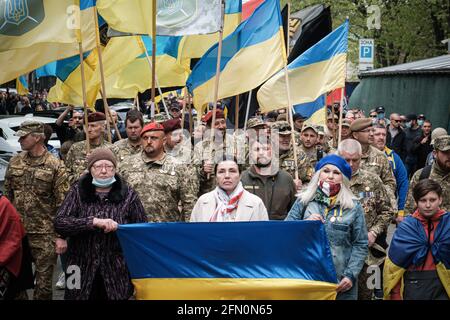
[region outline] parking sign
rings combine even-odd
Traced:
[[[374,39],[360,39],[359,42],[359,70],[361,71],[365,71],[373,69],[374,63]]]

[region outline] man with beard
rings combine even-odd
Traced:
[[[177,163],[190,164],[191,154],[191,142],[188,138],[189,132],[186,130],[181,129],[181,119],[177,118],[168,120],[162,123],[164,129],[166,140],[164,147],[167,154],[171,156],[175,159]],[[187,134],[187,137],[184,135]]]
[[[130,110],[127,114],[125,124],[126,122],[126,132],[128,138],[120,140],[114,143],[113,147],[111,149],[116,156],[119,162],[123,161],[127,157],[139,153],[142,151],[141,139],[140,134],[142,130],[144,125],[143,116],[141,112],[137,110]]]
[[[199,196],[211,191],[216,187],[216,181],[214,173],[214,165],[218,163],[225,158],[238,158],[238,164],[245,162],[245,148],[244,143],[238,143],[237,138],[230,134],[226,134],[226,120],[222,110],[216,109],[216,115],[215,122],[212,124],[213,111],[209,111],[201,120],[206,123],[206,130],[204,133],[202,141],[196,144],[194,148],[193,163],[196,167],[198,177],[200,185]],[[214,137],[211,141],[211,131],[214,127]]]
[[[413,152],[417,153],[417,169],[422,169],[425,165],[428,154],[433,151],[433,147],[431,145],[431,140],[432,125],[430,120],[423,120],[422,129],[422,135],[414,140],[412,148]]]
[[[326,155],[323,151],[318,149],[318,144],[319,134],[317,128],[313,125],[304,125],[301,134],[301,141],[302,143],[299,148],[303,151],[313,167],[314,167],[321,158]],[[319,153],[322,152],[322,154]]]
[[[159,123],[153,122],[145,126],[141,131],[142,151],[134,155],[128,157],[123,161],[119,163],[118,171],[127,182],[132,187],[137,191],[144,207],[149,222],[179,222],[188,221],[193,208],[197,200],[197,196],[198,186],[196,173],[192,168],[177,164],[173,158],[165,153],[164,146],[166,139],[163,126]]]
[[[280,170],[276,157],[272,157],[272,146],[270,142],[264,143],[255,140],[250,146],[250,159],[253,164],[250,168],[242,173],[241,178],[242,183],[245,190],[256,195],[262,199],[268,213],[270,220],[284,220],[291,207],[294,203],[296,199],[296,187],[292,178],[286,171]]]
[[[444,199],[440,208],[446,211],[450,211],[450,135],[446,135],[435,139],[434,144],[434,150],[435,160],[433,164],[415,172],[411,180],[405,210],[407,214],[412,214],[416,207],[413,197],[412,191],[417,183],[421,180],[428,178],[433,180],[439,183],[443,190],[442,199]]]
[[[83,140],[84,136],[83,125],[83,113],[74,110],[74,106],[69,105],[64,111],[58,118],[55,123],[56,123],[55,131],[60,141],[61,145],[65,142],[69,140],[75,142]],[[64,124],[64,120],[71,110],[73,112],[72,117],[69,121],[69,123],[67,126]]]

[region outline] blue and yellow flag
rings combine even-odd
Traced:
[[[157,223],[121,225],[117,232],[137,294],[137,299],[151,300],[156,299],[190,300],[209,299],[336,299],[337,279],[325,230],[322,223],[314,221],[304,221],[286,222],[272,221],[268,222],[207,223]],[[266,239],[269,232],[271,239]]]
[[[156,75],[159,86],[163,88],[170,87],[184,87],[190,72],[190,59],[178,59],[177,55],[180,38],[176,37],[156,36]],[[143,52],[121,70],[118,74],[114,87],[117,89],[125,89],[136,88],[140,93],[152,87],[151,69],[145,54],[145,49],[150,59],[152,55],[152,38],[147,36],[142,36],[137,39],[141,46]]]
[[[346,71],[346,63],[348,47],[348,39],[349,21],[346,22],[311,48],[310,48],[288,65],[289,84],[292,104],[297,104],[313,102],[323,94],[338,88],[345,87]],[[264,84],[258,91],[257,97],[262,113],[267,112],[288,106],[286,81],[285,76],[285,71],[281,70]]]
[[[36,77],[39,78],[49,76],[56,76],[56,61],[53,61],[37,69],[36,70]]]
[[[16,79],[16,89],[18,94],[21,95],[26,95],[29,93],[28,80],[28,75],[21,75],[20,77]]]
[[[401,289],[400,293],[403,298],[403,276],[407,269],[412,266],[421,266],[424,262],[429,252],[431,251],[438,275],[449,297],[450,297],[450,213],[446,212],[442,217],[434,233],[434,240],[431,247],[428,242],[429,240],[422,224],[419,220],[411,216],[406,217],[398,226],[391,241],[383,272],[383,282],[384,298],[389,299],[392,289],[401,281]]]
[[[93,0],[2,0],[0,4],[0,59],[2,67],[0,74],[0,84],[4,83],[53,61],[75,55],[79,52],[78,42],[80,33],[79,29],[81,25],[81,33],[83,40],[83,51],[91,50],[95,45],[95,29],[90,29],[93,18]]]
[[[267,0],[258,7],[250,18],[241,23],[235,31],[223,40],[220,68],[220,76],[218,98],[220,99],[236,95],[254,89],[269,78],[283,67],[286,61],[286,52],[283,37],[282,22],[279,4],[278,0]],[[193,94],[195,107],[199,110],[206,104],[214,101],[214,89],[218,51],[218,43],[208,50],[194,68],[187,82],[188,89]]]
[[[51,102],[57,102],[81,106],[83,105],[83,99],[82,84],[80,58],[78,55],[72,57],[60,60],[56,62],[56,72],[57,82],[50,90],[47,99]],[[86,83],[93,77],[98,61],[97,48],[91,51],[83,54],[84,73],[86,81]],[[86,90],[87,106],[93,108],[99,91],[99,85],[86,85]]]
[[[183,59],[188,58],[201,58],[206,52],[211,47],[218,42],[219,38],[218,32],[214,34],[202,35],[191,35],[182,37],[179,48],[178,56]],[[223,33],[223,37],[226,37],[232,33],[241,22],[242,4],[241,0],[225,0],[224,20]]]

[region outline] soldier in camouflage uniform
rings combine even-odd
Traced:
[[[143,116],[141,112],[137,110],[130,110],[127,114],[125,122],[126,125],[127,139],[122,139],[114,143],[111,149],[119,162],[123,161],[127,157],[141,152],[142,148],[140,134],[143,128],[144,124]]]
[[[417,183],[422,179],[428,178],[438,182],[441,186],[443,191],[442,200],[443,200],[440,208],[446,211],[450,211],[450,134],[436,138],[433,144],[434,148],[435,160],[431,167],[426,167],[415,172],[410,182],[405,209],[406,214],[411,214],[415,211],[416,207],[413,197],[412,191]],[[426,170],[430,172],[427,174],[421,172]]]
[[[155,122],[147,125],[142,130],[141,135],[143,150],[141,153],[128,157],[123,161],[119,165],[118,171],[137,192],[143,205],[149,222],[165,222],[188,221],[191,212],[197,200],[198,184],[197,177],[195,171],[189,167],[183,165],[177,164],[173,158],[164,152],[164,144],[165,140],[164,129],[162,125]]]
[[[216,120],[214,126],[215,137],[213,142],[211,141],[210,132],[212,125],[212,111],[209,111],[202,119],[206,124],[207,128],[203,136],[203,140],[194,146],[193,163],[195,165],[198,177],[200,187],[198,197],[213,190],[216,186],[216,181],[214,173],[214,165],[226,158],[231,158],[236,157],[238,164],[242,164],[245,160],[244,147],[244,143],[238,143],[238,139],[233,137],[233,135],[226,134],[226,121],[223,112],[220,110],[216,110]]]
[[[315,168],[316,164],[322,157],[326,156],[326,154],[321,148],[318,144],[319,133],[317,129],[314,125],[304,125],[301,133],[301,137],[302,143],[299,148],[305,153],[312,167]],[[319,158],[320,151],[322,151],[321,154],[320,159]]]
[[[278,133],[278,139],[272,139],[272,141],[278,141],[274,147],[274,151],[278,150],[279,156],[280,169],[287,171],[292,176],[295,182],[295,172],[294,149],[292,145],[291,132],[291,127],[287,121],[277,121],[271,126],[272,132],[272,137]],[[308,183],[311,179],[314,173],[314,169],[304,152],[299,148],[297,148],[297,163],[299,179],[303,183]],[[297,186],[298,182],[296,182]]]
[[[352,177],[350,183],[350,188],[352,192],[359,200],[365,212],[365,219],[368,232],[369,248],[369,254],[364,266],[359,275],[358,286],[358,300],[372,300],[373,290],[368,289],[367,280],[370,275],[367,271],[368,266],[373,265],[378,265],[382,271],[382,265],[384,261],[387,246],[386,239],[386,231],[393,216],[394,212],[390,205],[389,197],[381,179],[376,175],[360,168],[362,153],[361,146],[358,141],[351,139],[346,139],[340,143],[338,150],[338,154],[348,162],[352,169]],[[377,296],[381,298],[383,297],[380,286]]]
[[[15,135],[20,136],[19,141],[23,152],[11,158],[6,172],[4,185],[5,193],[20,214],[23,223],[28,236],[31,251],[35,265],[36,275],[36,283],[34,294],[34,300],[52,300],[52,280],[53,270],[57,257],[56,253],[62,254],[68,244],[54,232],[53,220],[59,207],[62,203],[69,188],[68,177],[63,163],[48,152],[44,145],[44,124],[36,121],[25,121]]]
[[[353,138],[357,140],[361,144],[362,150],[361,168],[365,170],[373,173],[380,177],[388,193],[388,195],[392,207],[397,213],[396,186],[396,180],[386,155],[382,152],[370,145],[373,140],[372,120],[368,118],[361,118],[356,120],[352,123],[350,128],[352,132]]]
[[[78,180],[80,176],[84,173],[87,167],[87,162],[86,141],[81,141],[73,144],[68,153],[65,160],[65,164],[68,171],[70,184],[72,184]],[[93,150],[97,148],[111,148],[113,145],[104,140],[104,135],[106,127],[106,118],[104,114],[100,112],[93,112],[88,117],[88,135],[90,150]]]
[[[180,164],[191,165],[191,155],[192,147],[191,140],[189,137],[189,132],[181,129],[181,119],[177,118],[168,120],[162,123],[164,130],[166,138],[166,142],[164,147],[166,153],[174,158],[176,162]]]
[[[254,163],[250,163],[249,150],[249,145],[254,141],[259,141],[263,142],[270,141],[270,126],[259,117],[253,117],[248,120],[247,125],[246,131],[244,132],[241,130],[235,131],[234,138],[240,145],[244,144],[245,163],[239,163],[242,172],[250,168]]]

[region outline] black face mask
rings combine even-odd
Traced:
[[[271,164],[271,162],[265,163],[266,164],[261,163],[257,163],[259,162],[255,163],[255,166],[259,168],[266,168],[270,166]]]

